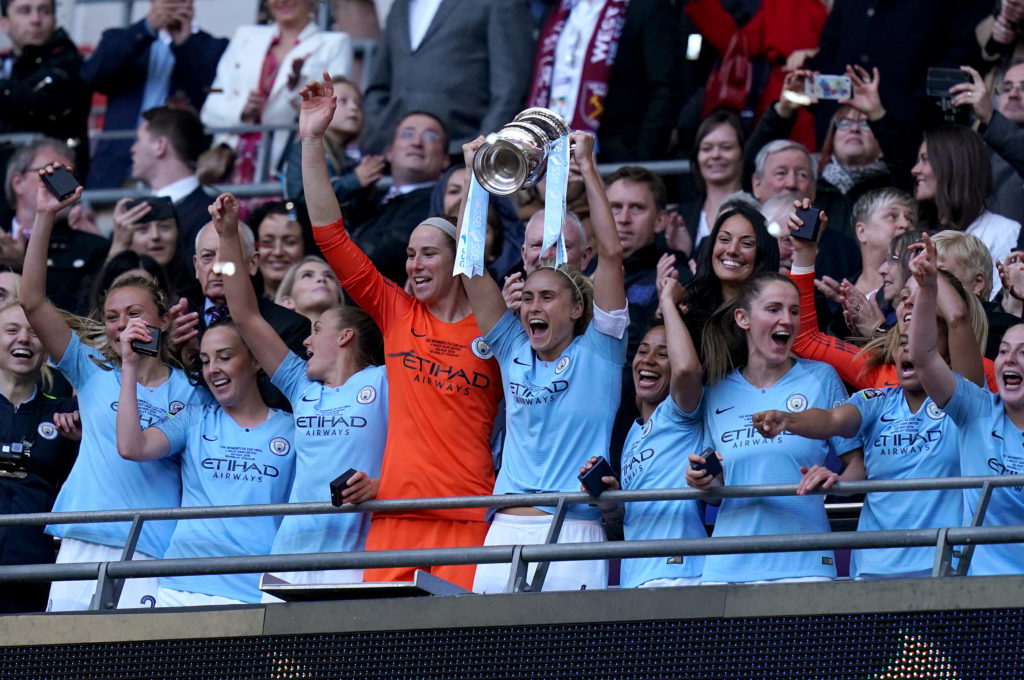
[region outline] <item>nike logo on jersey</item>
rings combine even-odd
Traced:
[[[994,430],[992,430],[991,433],[992,436],[998,439],[1002,440],[1005,439]]]
[[[314,402],[319,401],[319,397],[311,398],[307,398],[303,396],[302,398],[301,396],[301,401],[306,402]]]
[[[204,435],[203,433],[202,438],[207,441],[217,441],[219,438],[216,436],[212,436],[212,437],[205,434]]]
[[[517,358],[513,358],[514,363],[524,366],[530,366],[530,364],[521,361]]]
[[[717,413],[715,414],[721,414],[734,408],[735,407],[728,407],[720,409],[716,408],[715,412]]]
[[[410,331],[413,336],[419,338],[426,337],[426,333],[417,333],[414,328],[410,328]]]
[[[887,422],[885,423],[892,422],[893,422],[897,419],[894,417],[890,417],[882,416],[881,419],[882,422]]]

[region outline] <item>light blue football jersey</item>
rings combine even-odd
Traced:
[[[646,423],[634,422],[625,440],[621,461],[621,487],[630,490],[686,487],[685,475],[689,454],[700,454],[704,448],[703,415],[702,403],[693,414],[682,411],[670,396],[659,404]],[[707,538],[699,502],[695,500],[670,501],[633,502],[625,504],[624,535],[626,540],[693,538]],[[638,558],[622,560],[620,582],[623,587],[636,587],[653,579],[692,578],[700,576],[705,558],[701,555],[678,558]]]
[[[495,485],[494,494],[579,491],[578,470],[593,455],[607,456],[614,417],[618,407],[627,340],[625,334],[619,339],[600,333],[592,322],[583,335],[577,336],[555,361],[545,362],[535,356],[526,333],[515,316],[507,311],[485,337],[501,368],[506,409],[506,432],[502,463]],[[569,507],[568,516],[580,519],[598,519],[599,513],[594,506],[577,505]]]
[[[387,434],[387,381],[384,366],[369,366],[354,374],[341,386],[331,388],[306,377],[306,362],[290,352],[273,376],[272,381],[292,403],[295,427],[294,440],[296,451],[295,472],[289,502],[330,502],[329,483],[350,468],[364,472],[371,477],[379,477],[383,452]],[[272,554],[360,551],[364,549],[366,532],[369,526],[369,515],[364,512],[314,515],[290,515],[283,518],[272,548]]]
[[[847,394],[834,369],[821,362],[796,359],[788,372],[769,388],[755,388],[746,381],[739,370],[732,371],[717,384],[707,389],[705,411],[709,444],[722,454],[725,483],[731,486],[798,483],[803,475],[799,468],[825,464],[830,452],[838,455],[857,448],[857,442],[836,437],[826,441],[813,440],[786,433],[767,440],[752,425],[752,414],[771,409],[796,412],[811,408],[830,408],[846,402]],[[824,507],[823,495],[723,499],[717,517],[713,537],[829,532],[830,528]],[[771,553],[752,555],[711,555],[706,558],[702,580],[714,582],[740,582],[802,577],[836,577],[833,551],[819,550],[803,552]]]
[[[867,479],[898,479],[960,476],[958,429],[953,421],[928,398],[915,414],[911,412],[901,387],[857,391],[848,401],[861,412],[862,422],[857,437],[863,445]],[[859,531],[951,527],[960,524],[962,513],[962,492],[956,489],[903,492],[876,492],[867,494],[858,524]],[[851,558],[851,577],[870,575],[881,577],[927,571],[933,567],[935,549],[930,547],[853,550]]]
[[[109,366],[98,351],[83,344],[73,332],[58,367],[77,392],[82,427],[82,439],[78,457],[54,504],[53,512],[179,507],[181,500],[181,479],[179,457],[172,456],[156,461],[138,463],[124,459],[118,453],[116,438],[116,414],[120,395],[121,371]],[[171,368],[169,380],[156,387],[136,386],[141,427],[145,428],[194,402],[205,403],[210,398],[205,389],[191,385],[183,371]],[[49,525],[45,530],[48,534],[120,548],[126,543],[130,522]],[[148,521],[143,524],[137,548],[141,552],[156,558],[163,557],[175,525],[174,521]]]
[[[267,420],[253,428],[239,426],[219,405],[191,407],[153,425],[167,436],[173,452],[181,452],[182,507],[286,503],[290,493],[296,457],[293,435],[294,425],[290,414],[271,409]],[[269,554],[281,520],[279,516],[183,520],[178,522],[165,555],[169,558],[215,557]],[[171,589],[224,597],[245,602],[260,602],[259,573],[160,577],[160,586]]]
[[[1016,427],[1006,414],[1000,396],[975,385],[963,377],[958,377],[957,387],[944,411],[959,428],[960,463],[963,476],[1024,475],[1024,433]],[[994,575],[1017,574],[1024,572],[1024,544],[1004,544],[976,545],[969,571],[970,575]],[[1018,525],[1024,523],[1024,487],[1004,487],[993,489],[982,526],[997,526]],[[969,524],[976,510],[981,493],[981,489],[965,489],[964,494],[964,524]]]

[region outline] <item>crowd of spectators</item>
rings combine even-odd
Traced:
[[[822,495],[805,493],[844,480],[1024,473],[1013,445],[1024,425],[1024,61],[1018,61],[1024,2],[841,0],[393,0],[371,55],[358,55],[348,33],[318,26],[315,0],[265,0],[260,21],[219,37],[188,0],[152,0],[144,19],[107,30],[86,58],[55,21],[55,0],[0,0],[0,26],[11,41],[0,71],[0,150],[5,194],[0,216],[0,513],[327,501],[330,482],[350,468],[344,501],[577,491],[577,474],[608,458],[607,487],[631,489],[797,483],[796,497],[569,507],[560,542],[700,537],[828,531]],[[554,508],[526,507],[471,509],[146,524],[134,559],[543,543]],[[562,232],[566,262],[544,251],[546,180],[506,198],[489,197],[483,276],[452,276],[475,155],[486,137],[528,106],[547,107],[569,122],[572,148]],[[622,560],[622,586],[923,576],[931,573],[931,549],[854,550],[848,569],[831,551]],[[128,524],[100,523],[0,530],[0,564],[118,560]],[[975,513],[978,491],[869,495],[859,518],[861,530],[956,526]],[[257,577],[244,575],[135,579],[121,593],[122,608],[260,602]],[[753,73],[745,105],[700,114],[714,57],[742,42]],[[29,589],[0,584],[0,612],[87,609],[96,584],[85,581]],[[506,565],[450,565],[425,569],[477,593],[502,591],[510,578]],[[606,587],[607,561],[553,564],[548,589]],[[90,189],[126,190],[105,213],[76,193],[54,197],[43,178],[67,168]],[[291,583],[408,580],[411,568],[275,574]],[[1024,552],[1014,544],[977,548],[971,574],[1020,573]],[[985,524],[1016,524],[1024,520],[1024,495],[1009,487],[994,489]],[[216,185],[253,185],[263,162],[281,190],[239,199]],[[847,79],[848,97],[815,99],[807,87],[820,73]],[[135,132],[89,140],[90,97],[106,102],[102,130]],[[689,173],[659,175],[654,160],[689,161]],[[929,87],[932,68],[947,68],[944,90]]]

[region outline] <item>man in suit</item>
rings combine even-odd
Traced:
[[[382,197],[379,193],[372,202],[372,208],[353,220],[350,235],[383,275],[400,285],[406,280],[405,264],[408,239],[414,228],[430,215],[430,197],[434,186],[451,161],[446,150],[447,133],[444,125],[432,114],[418,111],[405,114],[395,127],[390,148],[386,151],[386,159],[390,165],[391,187]]]
[[[193,258],[198,286],[193,294],[187,300],[189,314],[185,314],[180,302],[172,312],[182,318],[174,323],[176,327],[171,336],[173,341],[180,342],[180,325],[187,324],[198,332],[194,336],[197,340],[214,321],[230,315],[223,286],[224,276],[239,275],[257,276],[259,254],[255,251],[255,239],[251,228],[244,224],[239,225],[245,259],[248,264],[245,272],[224,273],[219,266],[219,237],[212,223],[208,222],[200,231],[195,240],[196,254]],[[276,304],[262,295],[258,301],[260,313],[277,332],[291,350],[301,357],[307,356],[303,343],[312,330],[309,319],[291,310]]]
[[[386,147],[389,134],[405,112],[412,110],[430,110],[443,121],[450,134],[448,153],[461,154],[461,145],[479,134],[492,132],[508,122],[521,110],[528,88],[533,51],[532,20],[528,0],[395,0],[375,52],[372,73],[364,98],[365,119],[369,124],[363,143],[364,153],[379,153]]]
[[[179,235],[179,247],[185,256],[193,255],[195,238],[199,231],[209,220],[208,208],[214,199],[204,190],[194,173],[199,156],[206,149],[206,140],[202,125],[195,111],[162,106],[145,111],[142,115],[143,121],[138,128],[135,141],[130,150],[132,165],[132,178],[144,182],[152,188],[155,195],[172,199],[178,217]]]
[[[140,125],[142,112],[165,104],[168,98],[199,110],[205,101],[207,90],[213,81],[218,61],[228,42],[226,38],[216,38],[193,26],[193,0],[154,0],[146,17],[129,27],[106,30],[90,59],[82,66],[82,77],[91,88],[108,96],[103,130],[130,130]],[[87,184],[91,188],[118,187],[129,178],[131,140],[100,140],[94,153]]]

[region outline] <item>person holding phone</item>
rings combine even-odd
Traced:
[[[771,272],[754,276],[741,286],[732,302],[718,309],[705,330],[705,360],[707,383],[704,408],[708,442],[720,454],[724,473],[713,476],[703,469],[686,469],[687,484],[701,490],[720,485],[781,484],[800,482],[804,472],[838,455],[846,455],[859,447],[859,442],[833,437],[825,441],[809,439],[786,432],[767,440],[752,425],[753,414],[770,408],[795,413],[811,408],[828,408],[846,402],[847,394],[835,371],[825,363],[791,358],[790,351],[800,320],[800,302],[796,286],[782,274]],[[724,536],[829,532],[823,496],[783,496],[770,498],[723,498],[712,536]],[[833,579],[836,575],[834,556],[830,550],[763,554],[755,561],[744,555],[710,555],[705,558],[702,582],[753,582]],[[704,456],[690,453],[689,460],[702,466],[707,462]]]
[[[36,197],[37,212],[27,250],[21,292],[22,305],[45,350],[78,393],[83,434],[79,455],[54,504],[54,512],[172,507],[181,505],[180,465],[175,457],[136,465],[116,455],[115,424],[118,396],[124,386],[133,390],[138,401],[137,422],[146,426],[203,398],[203,391],[190,384],[184,372],[175,366],[165,343],[161,343],[160,356],[140,356],[131,379],[122,380],[120,338],[131,321],[165,330],[169,326],[168,304],[164,293],[148,278],[126,276],[113,284],[102,299],[103,328],[96,328],[84,320],[78,322],[86,336],[99,340],[99,350],[88,345],[71,328],[62,313],[46,300],[44,285],[48,244],[56,213],[79,199],[82,189],[59,201],[42,181],[41,174],[52,174],[57,168],[51,164],[40,172]],[[129,532],[129,522],[49,525],[46,533],[62,538],[57,563],[119,561]],[[96,581],[65,581],[52,584],[47,611],[89,609]],[[134,559],[163,558],[175,523],[154,520],[143,525]],[[126,580],[118,607],[153,607],[158,586],[155,578]]]
[[[144,322],[132,318],[119,336],[123,378],[117,404],[116,427],[116,449],[122,458],[140,465],[173,458],[180,465],[181,506],[257,505],[287,502],[296,458],[291,415],[267,407],[256,381],[260,366],[230,321],[214,324],[202,338],[199,355],[203,378],[217,404],[194,404],[142,427],[139,418],[139,400],[133,385],[140,361],[136,346],[154,339]],[[259,516],[177,521],[164,556],[169,559],[258,555],[268,554],[280,523],[281,517]],[[256,603],[261,600],[257,574],[243,573],[160,577],[155,607]]]
[[[483,338],[501,367],[506,407],[506,436],[501,467],[494,488],[494,494],[569,491],[576,491],[576,471],[581,461],[609,449],[627,343],[628,312],[623,279],[622,248],[610,206],[593,155],[595,136],[574,131],[569,139],[586,188],[597,244],[598,264],[592,282],[571,265],[542,264],[526,278],[518,317],[508,310],[498,285],[486,270],[480,277],[462,276],[462,283]],[[544,543],[549,528],[553,507],[517,507],[499,509],[492,519],[485,545]],[[607,587],[607,561],[551,562],[543,589],[564,590]],[[598,512],[593,506],[570,506],[559,537],[559,542],[588,542],[605,540]],[[509,580],[509,564],[482,564],[477,567],[474,592],[503,592]],[[473,156],[485,140],[481,137],[463,146],[466,168],[473,167]],[[460,228],[465,218],[464,197]],[[592,395],[603,395],[596,403]]]
[[[702,368],[679,310],[685,292],[674,278],[666,278],[659,282],[659,305],[665,324],[652,326],[645,335],[633,360],[632,373],[641,416],[633,423],[623,446],[621,488],[629,490],[682,487],[685,482],[685,470],[689,464],[687,453],[704,450],[704,435],[702,401]],[[704,502],[694,500],[675,500],[624,503],[620,508],[602,508],[607,525],[617,509],[625,540],[639,540],[707,537],[703,519]],[[620,581],[621,587],[651,587],[693,585],[699,583],[705,558],[700,554],[674,560],[662,557],[622,559]],[[613,476],[602,478],[608,489],[620,488],[619,481]],[[590,469],[594,462],[592,458],[580,471]]]
[[[256,295],[248,276],[225,276],[225,293],[238,330],[260,364],[292,405],[296,447],[295,476],[287,502],[325,502],[330,500],[329,481],[352,467],[358,471],[348,481],[343,493],[344,502],[357,503],[375,497],[387,430],[387,381],[383,361],[383,339],[374,321],[359,308],[335,305],[322,312],[312,326],[312,334],[305,340],[308,362],[291,352],[271,326],[259,315]],[[370,517],[360,513],[284,516],[270,550],[273,554],[363,551]],[[231,194],[221,194],[209,208],[219,237],[222,262],[240,269],[244,260],[238,228],[238,203]],[[331,570],[315,572],[293,572],[276,576],[296,583],[334,583],[362,581],[362,570]]]
[[[929,398],[958,428],[961,471],[963,475],[1024,474],[1024,467],[1019,453],[1024,421],[1024,323],[1013,326],[1004,334],[995,363],[998,393],[994,394],[958,375],[942,360],[939,334],[931,319],[936,316],[939,294],[938,270],[934,244],[925,235],[910,262],[911,273],[918,284],[914,313],[909,324],[910,359]],[[1018,543],[975,545],[969,575],[1020,574],[1024,563],[1024,545]],[[1014,487],[993,488],[982,526],[1019,525],[1024,514],[1024,495]],[[976,511],[981,497],[981,489],[963,489],[964,519],[969,521]],[[980,356],[980,345],[975,345],[972,351]]]

